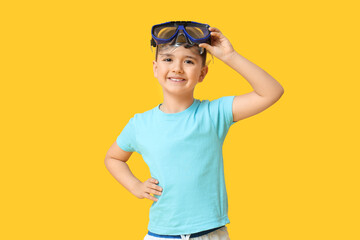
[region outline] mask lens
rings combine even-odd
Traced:
[[[204,26],[189,26],[185,27],[186,31],[189,35],[195,39],[199,39],[204,38],[209,35],[209,30]]]
[[[159,27],[154,30],[154,33],[155,37],[162,39],[169,39],[176,33],[177,27]]]

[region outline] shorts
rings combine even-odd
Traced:
[[[185,235],[178,235],[180,236],[176,238],[168,236],[164,237],[158,237],[147,234],[146,235],[144,238],[144,240],[173,240],[177,239],[186,240],[192,239],[190,240],[230,240],[226,225],[216,230],[201,236],[195,237],[191,237],[191,234]]]

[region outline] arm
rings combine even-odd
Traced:
[[[223,58],[224,63],[225,63],[236,71],[246,79],[252,87],[257,95],[268,98],[278,98],[283,94],[284,90],[280,83],[278,82],[262,69],[242,56],[234,50],[235,51]]]
[[[132,152],[127,152],[123,150],[118,146],[116,142],[114,142],[108,151],[106,155],[105,160],[104,162],[107,169],[114,178],[123,186],[130,192],[133,193],[133,191],[137,183],[141,183],[141,181],[133,175],[127,163],[126,163],[132,154]]]
[[[235,96],[233,104],[233,121],[237,121],[254,115],[264,110],[273,104],[281,97],[284,92],[283,88],[278,82],[262,69],[236,52],[227,38],[216,28],[211,27],[212,45],[204,44],[200,44],[200,46],[206,48],[210,53],[214,55],[241,75],[247,80],[254,90],[249,93],[237,96]]]
[[[233,104],[233,121],[238,121],[249,117],[259,113],[263,111],[268,108],[280,99],[284,91],[283,87],[278,82],[262,69],[239,54],[235,50],[232,54],[227,56],[224,61],[227,65],[231,67],[240,74],[247,80],[254,90],[252,92],[241,95],[235,96]]]
[[[130,192],[137,197],[141,199],[146,198],[154,201],[158,201],[158,199],[150,195],[150,193],[154,194],[161,195],[162,187],[155,185],[159,182],[156,179],[150,178],[143,182],[134,176],[129,167],[127,163],[126,163],[132,154],[132,152],[127,152],[123,150],[119,147],[115,141],[110,148],[107,153],[104,162],[106,167],[113,177],[123,186]]]

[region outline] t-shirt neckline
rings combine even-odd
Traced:
[[[166,113],[160,110],[160,105],[162,104],[158,104],[156,108],[156,113],[157,111],[159,115],[164,118],[176,118],[180,116],[182,116],[193,110],[196,106],[199,100],[194,98],[194,100],[192,104],[186,109],[180,112],[174,113]]]

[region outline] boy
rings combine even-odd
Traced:
[[[195,22],[168,22],[163,24],[155,25],[152,30],[152,44],[156,47],[156,59],[153,63],[154,75],[158,80],[163,90],[163,103],[144,113],[136,114],[131,118],[105,156],[105,164],[110,173],[129,191],[139,198],[147,198],[154,201],[150,209],[150,219],[145,240],[167,239],[171,238],[186,239],[229,239],[226,224],[230,223],[227,215],[228,209],[227,194],[224,179],[222,147],[226,135],[231,125],[240,120],[254,115],[268,108],[280,98],[284,91],[281,85],[266,72],[237,53],[228,40],[219,29]],[[240,74],[250,83],[255,91],[237,96],[227,96],[211,101],[194,99],[193,95],[196,85],[203,80],[209,69],[205,63],[207,51],[214,56],[221,60]],[[149,167],[152,177],[144,182],[137,179],[131,172],[126,162],[134,151],[140,153]]]

